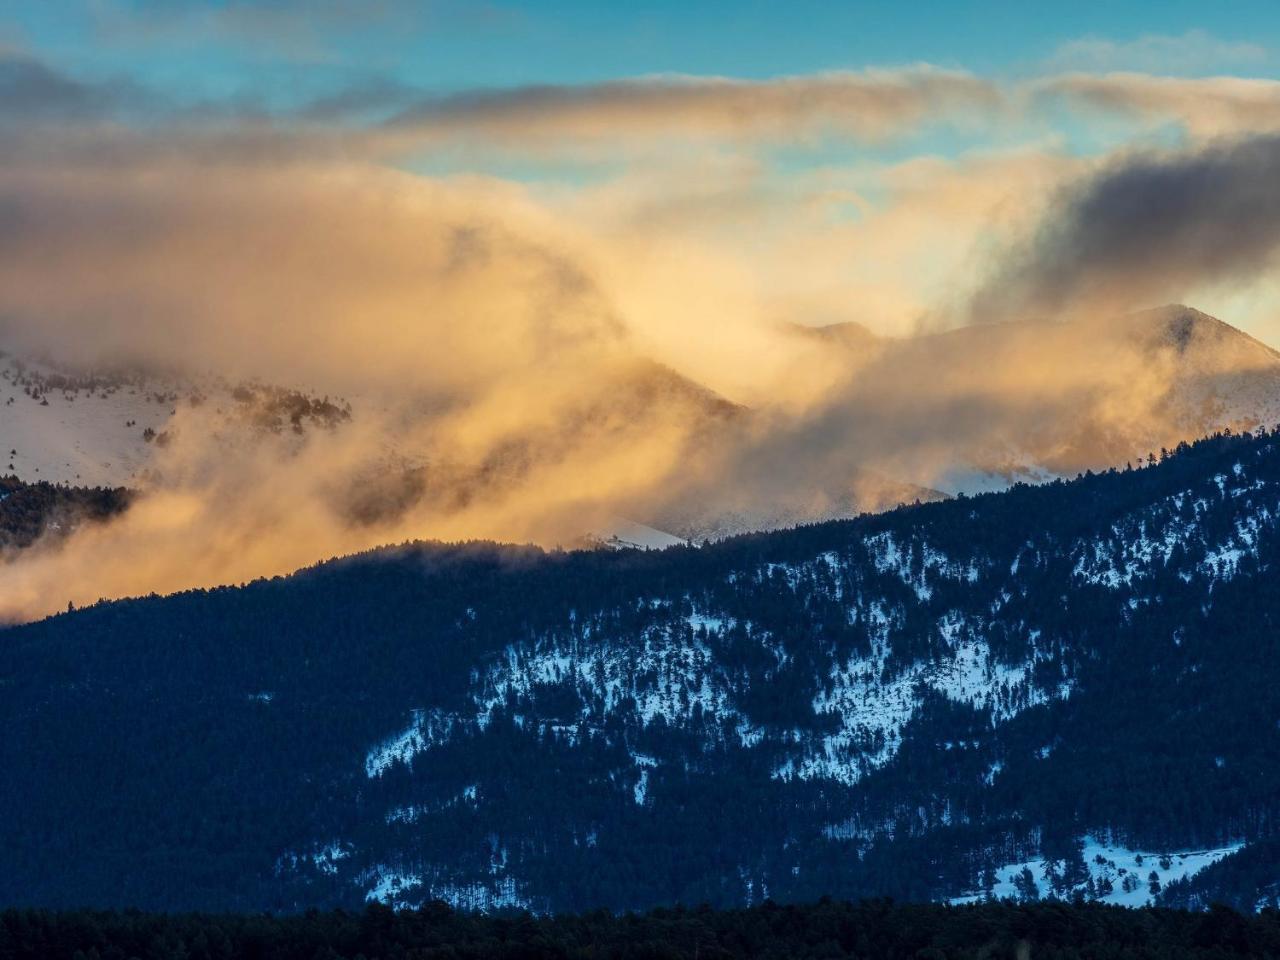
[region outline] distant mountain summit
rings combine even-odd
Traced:
[[[790,327],[791,331],[797,335],[849,350],[865,354],[874,354],[884,347],[888,341],[875,333],[869,328],[854,321],[846,321],[822,326],[808,326],[796,324]]]
[[[1246,358],[1268,357],[1280,360],[1280,353],[1225,322],[1194,308],[1179,304],[1169,304],[1163,306],[1130,314],[1118,319],[1117,324],[1123,329],[1127,324],[1128,332],[1151,347],[1171,346],[1181,353],[1196,352],[1222,353],[1243,351]]]
[[[1117,324],[1119,334],[1134,341],[1143,353],[1169,372],[1165,398],[1169,420],[1176,426],[1199,435],[1223,428],[1244,429],[1280,423],[1280,353],[1236,328],[1193,308],[1172,305],[1124,317]]]
[[[878,446],[898,440],[893,434],[883,437],[860,426],[870,418],[904,421],[904,429],[918,433],[935,425],[937,434],[917,449],[885,454],[892,466],[880,468],[904,482],[954,493],[996,489],[1018,480],[1040,480],[1124,464],[1216,431],[1248,429],[1280,423],[1280,354],[1234,327],[1189,307],[1172,305],[1116,318],[1055,322],[1014,322],[972,326],[909,338],[873,340],[862,328],[820,330],[805,337],[820,336],[830,348],[848,350],[852,371],[849,382],[823,415],[826,431],[838,435],[841,427],[852,444],[874,435]]]

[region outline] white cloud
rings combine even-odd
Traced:
[[[1224,40],[1196,28],[1180,35],[1147,34],[1126,42],[1092,35],[1064,42],[1049,59],[1048,68],[1054,71],[1139,71],[1164,74],[1181,75],[1209,72],[1233,72],[1244,66],[1255,66],[1268,60],[1270,55],[1266,48],[1254,42]]]

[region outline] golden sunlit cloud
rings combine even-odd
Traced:
[[[102,598],[241,581],[404,538],[490,538],[566,545],[622,516],[690,537],[836,516],[963,488],[969,473],[1006,481],[1109,465],[1248,416],[1174,398],[1194,364],[1200,386],[1280,375],[1266,347],[1179,312],[1119,318],[1146,305],[1271,288],[1280,190],[1266,81],[1179,81],[1133,75],[1059,76],[1014,89],[936,67],[827,73],[760,81],[674,77],[399,101],[396,120],[372,125],[226,114],[207,120],[176,110],[164,124],[136,130],[117,113],[136,91],[80,87],[26,59],[23,112],[0,151],[0,309],[6,350],[71,366],[163,371],[177,382],[251,378],[351,400],[350,423],[282,435],[230,425],[224,412],[177,389],[163,447],[153,450],[135,505],[120,518],[23,551],[0,566],[0,615],[23,618]],[[1194,133],[1233,132],[1229,141],[1080,155],[1040,128],[1000,145],[888,155],[829,149],[831,140],[879,143],[946,118],[1009,130],[1047,91],[1085,104],[1178,118]],[[429,174],[388,165],[459,142],[512,155],[605,148],[613,159],[605,175],[530,178]],[[818,158],[794,167],[770,155],[780,145],[813,147]],[[1195,112],[1215,97],[1234,103],[1222,128]]]
[[[661,76],[582,86],[541,86],[428,99],[407,108],[391,121],[390,128],[430,139],[442,136],[478,137],[518,143],[521,147],[554,145],[561,142],[676,138],[801,139],[834,135],[881,139],[929,120],[998,111],[1003,99],[998,87],[971,74],[923,66],[831,72],[756,81],[722,77]]]
[[[1082,106],[1150,124],[1180,123],[1195,137],[1260,133],[1280,129],[1280,81],[1234,77],[1184,78],[1122,72],[1101,74],[1067,74],[1049,78],[1031,87],[1038,96],[1059,97]]]

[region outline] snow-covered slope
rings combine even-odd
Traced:
[[[24,480],[91,486],[126,486],[136,482],[154,447],[143,437],[147,430],[162,434],[180,399],[172,384],[160,381],[69,377],[41,364],[23,363],[5,356],[0,362],[0,468]]]
[[[666,727],[700,729],[710,720],[716,736],[731,728],[743,748],[789,743],[786,759],[771,774],[779,780],[833,780],[850,786],[895,758],[906,727],[921,714],[928,690],[978,712],[992,729],[1030,708],[1070,698],[1075,685],[1059,644],[1043,634],[1042,614],[1021,604],[1026,579],[1062,566],[1071,588],[1097,588],[1123,600],[1124,611],[1159,603],[1152,583],[1175,573],[1185,583],[1222,584],[1254,563],[1260,538],[1274,536],[1280,522],[1280,487],[1238,462],[1232,470],[1121,515],[1091,536],[1060,543],[1035,533],[1003,563],[979,552],[956,558],[923,536],[904,538],[885,531],[798,562],[765,564],[729,575],[736,588],[755,583],[761,589],[780,583],[810,604],[835,603],[846,625],[865,639],[861,649],[820,662],[821,680],[811,702],[811,714],[836,721],[822,732],[759,725],[742,705],[749,682],[740,673],[717,666],[717,649],[748,642],[764,663],[762,678],[789,671],[795,655],[773,630],[728,608],[689,597],[640,603],[646,628],[615,643],[606,624],[577,615],[557,630],[508,647],[486,670],[474,673],[466,712],[415,711],[410,724],[369,749],[363,764],[370,777],[380,776],[395,762],[410,763],[421,753],[483,730],[491,711],[549,685],[573,688],[582,713],[562,718],[547,728],[552,735],[574,739],[578,724],[598,712],[647,725],[659,717]],[[905,663],[893,639],[924,628],[928,651]],[[964,599],[963,610],[937,603],[942,596]]]
[[[464,709],[417,708],[406,726],[373,743],[361,759],[366,777],[374,782],[431,769],[434,760],[469,750],[504,723],[559,750],[591,756],[616,731],[626,731],[628,762],[610,768],[609,779],[641,808],[650,808],[691,769],[724,752],[760,759],[742,761],[774,783],[802,790],[860,787],[898,765],[913,739],[910,763],[919,768],[924,750],[961,765],[972,751],[987,756],[978,780],[998,792],[1011,763],[1046,771],[1061,743],[1050,725],[1023,757],[990,748],[1010,725],[1074,701],[1093,654],[1066,641],[1075,621],[1060,622],[1041,594],[1083,596],[1107,610],[1103,623],[1119,625],[1166,606],[1169,579],[1207,601],[1237,577],[1258,575],[1261,543],[1280,536],[1280,487],[1269,469],[1245,455],[1226,468],[1119,512],[1087,534],[1062,540],[1048,530],[1023,530],[1025,538],[997,551],[956,541],[945,548],[919,528],[907,535],[888,529],[788,562],[766,561],[727,572],[725,587],[673,597],[641,597],[622,614],[573,610],[564,624],[511,644],[471,675]],[[1140,848],[1086,834],[1072,858],[1033,855],[989,865],[987,886],[957,898],[1073,896],[1136,907],[1156,898],[1165,885],[1192,876],[1243,847],[1240,841],[1209,847]],[[831,818],[822,828],[826,839],[852,843],[862,854],[902,828],[864,813]],[[745,613],[751,603],[715,601],[724,588],[743,598],[780,592],[827,621],[820,630],[802,619],[765,622]],[[755,690],[784,688],[809,668],[818,672],[805,712],[762,721]],[[936,813],[912,811],[915,830],[967,822],[943,790],[923,789]],[[940,725],[924,745],[918,731],[940,701],[954,706],[965,725]],[[860,639],[851,651],[795,638],[832,635],[846,628]],[[413,822],[438,816],[429,805],[415,808]],[[484,786],[469,789],[470,802],[486,803]],[[1168,641],[1176,650],[1185,641],[1177,628]],[[403,806],[386,816],[404,821]]]
[[[951,899],[951,903],[966,903],[986,899],[1033,900],[1051,896],[1063,899],[1082,897],[1087,900],[1132,907],[1151,905],[1170,883],[1192,878],[1210,866],[1242,849],[1242,842],[1207,850],[1162,852],[1133,850],[1121,844],[1109,843],[1087,835],[1081,842],[1079,851],[1084,870],[1075,869],[1066,859],[1036,858],[989,869],[990,888]]]
[[[664,549],[668,547],[686,544],[686,540],[650,526],[623,518],[611,518],[608,522],[588,532],[583,539],[587,546],[602,546],[617,549]]]
[[[232,442],[266,431],[291,434],[344,422],[351,415],[349,406],[276,386],[257,383],[232,383],[215,376],[183,377],[131,372],[76,372],[0,354],[0,471],[28,482],[45,481],[76,486],[132,487],[140,483],[156,450],[167,444],[169,427],[182,408],[200,408]]]

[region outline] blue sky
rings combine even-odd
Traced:
[[[831,3],[811,0],[612,3],[569,0],[509,2],[442,0],[0,0],[0,53],[16,51],[87,84],[120,84],[143,91],[141,119],[160,105],[280,114],[328,97],[369,97],[387,117],[408,101],[546,85],[580,88],[605,82],[670,74],[752,80],[928,64],[1004,84],[1075,71],[1097,74],[1121,70],[1176,77],[1236,76],[1265,78],[1280,76],[1280,4],[1266,0],[1214,5],[1184,0],[1151,3],[1126,0],[1030,3],[1001,0]],[[956,156],[973,149],[994,149],[1051,133],[1069,153],[1098,154],[1128,141],[1135,133],[1129,124],[1042,110],[1018,124],[953,125],[925,123],[885,139],[849,143],[775,142],[759,154],[781,172],[843,162],[852,155],[873,162],[891,162],[923,154]],[[472,170],[529,182],[558,178],[580,183],[614,174],[611,162],[569,164],[523,153],[434,149],[395,159],[400,168],[436,174]],[[1147,140],[1178,139],[1177,124],[1163,130],[1142,129]]]
[[[87,77],[128,75],[181,99],[252,95],[286,101],[377,78],[392,79],[434,92],[543,83],[573,84],[657,73],[715,74],[753,78],[844,68],[926,62],[996,75],[1020,75],[1060,61],[1063,50],[1086,38],[1110,45],[1095,65],[1186,75],[1221,74],[1275,76],[1278,65],[1271,52],[1280,38],[1280,4],[1265,0],[1212,4],[1187,0],[1029,3],[1004,0],[820,3],[803,0],[784,4],[757,2],[642,3],[564,2],[485,3],[330,0],[227,0],[208,4],[178,0],[93,0],[46,3],[0,0],[0,38]],[[1152,37],[1180,41],[1152,51]]]

